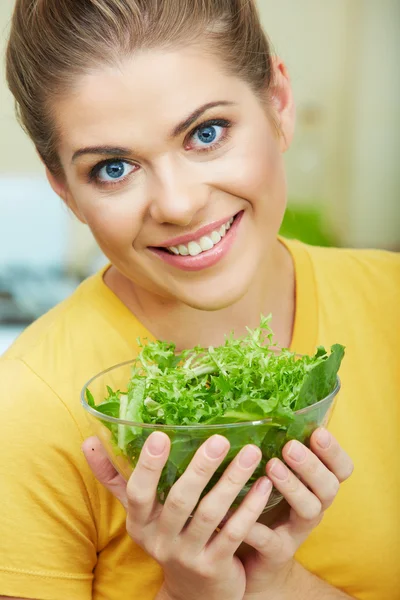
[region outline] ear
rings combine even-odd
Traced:
[[[281,150],[284,152],[290,147],[294,133],[296,117],[296,111],[289,73],[283,61],[278,57],[273,57],[273,84],[269,92],[273,110],[280,129]]]
[[[49,182],[53,190],[73,212],[78,219],[78,220],[85,224],[86,222],[84,218],[79,210],[73,197],[69,191],[68,187],[65,181],[59,178],[52,174],[50,170],[46,166],[46,175]]]

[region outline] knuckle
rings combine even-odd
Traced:
[[[241,477],[240,476],[234,469],[230,470],[226,473],[224,478],[226,482],[230,484],[233,487],[241,487],[243,486],[243,482]]]
[[[201,522],[207,525],[216,523],[220,521],[220,516],[218,511],[213,507],[209,504],[204,504],[200,503],[198,510],[196,512],[196,518],[198,517]]]
[[[338,493],[340,486],[340,485],[339,481],[336,476],[332,474],[330,478],[326,493],[323,496],[323,501],[326,503],[332,503]]]
[[[322,510],[322,502],[315,497],[313,501],[307,502],[303,505],[301,513],[303,519],[309,522],[313,522],[319,518],[321,514]]]
[[[354,464],[352,460],[342,448],[338,445],[336,449],[335,447],[334,453],[331,458],[331,469],[337,477],[340,483],[344,481],[350,477],[354,470]]]
[[[140,462],[140,469],[148,472],[153,473],[160,471],[160,468],[155,461],[150,460],[146,458],[147,459],[142,459]]]
[[[288,481],[286,483],[286,491],[289,495],[293,495],[297,494],[300,490],[300,482],[298,478],[292,474],[290,474],[289,477]]]
[[[252,502],[244,502],[242,508],[245,514],[246,513],[249,518],[249,519],[253,520],[259,517],[261,509],[260,509],[258,505]]]
[[[187,506],[187,500],[181,492],[176,489],[172,488],[167,498],[166,507],[173,512],[180,512],[184,510]]]
[[[193,472],[195,475],[201,478],[204,478],[208,476],[210,470],[208,465],[206,465],[199,461],[195,461],[192,466]]]
[[[242,541],[244,536],[244,532],[237,526],[234,527],[225,525],[224,530],[225,528],[225,534],[228,541],[233,544],[238,544]]]
[[[353,461],[349,458],[348,458],[346,467],[343,469],[343,473],[341,479],[341,481],[344,481],[349,478],[352,474],[354,470],[354,465]]]
[[[319,461],[316,457],[311,455],[307,461],[304,467],[304,468],[306,472],[309,476],[313,476],[317,475],[320,470],[321,466],[320,462]]]
[[[267,555],[273,550],[273,553],[280,554],[282,550],[282,540],[278,537],[274,540],[273,547],[271,547],[271,537],[268,531],[260,532],[258,536],[257,543],[257,548],[262,554]]]
[[[127,495],[128,505],[139,507],[137,506],[144,506],[149,504],[152,500],[151,496],[148,493],[144,492],[139,493],[137,490],[129,488],[129,485],[127,488]]]

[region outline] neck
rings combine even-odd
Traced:
[[[173,341],[179,349],[189,348],[195,345],[216,346],[223,343],[225,334],[233,330],[236,336],[244,336],[247,327],[253,328],[258,326],[261,314],[266,315],[272,313],[272,326],[275,336],[275,342],[282,347],[290,346],[294,321],[295,301],[294,266],[290,255],[286,248],[277,240],[269,256],[270,260],[263,264],[261,273],[243,297],[233,305],[217,311],[202,311],[178,302],[171,302],[138,288],[121,276],[115,268],[110,269],[105,275],[105,282],[152,334],[155,338]]]

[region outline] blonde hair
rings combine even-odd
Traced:
[[[58,135],[53,114],[57,99],[73,88],[76,78],[99,66],[117,64],[140,48],[171,48],[186,44],[201,44],[204,50],[220,57],[222,65],[228,72],[246,80],[256,93],[270,89],[273,74],[270,44],[260,22],[255,0],[16,0],[6,58],[6,69],[8,85],[15,99],[17,118],[34,143],[45,164],[56,175],[61,175],[62,171],[57,151]]]

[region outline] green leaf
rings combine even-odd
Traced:
[[[114,400],[112,401],[105,401],[102,403],[96,406],[95,407],[96,410],[101,413],[115,418],[119,418],[120,409],[120,405],[119,401]]]
[[[142,414],[142,410],[145,394],[146,382],[144,378],[142,378],[130,383],[128,391],[128,403],[126,413],[126,420],[138,423],[143,422]],[[134,436],[140,434],[142,428],[130,427],[131,432]]]
[[[323,361],[317,364],[310,370],[303,383],[296,404],[296,410],[309,406],[328,396],[334,389],[336,384],[337,376],[345,351],[344,346],[336,344],[332,346],[330,356]]]
[[[119,400],[107,400],[94,407],[97,411],[105,415],[112,416],[110,417],[118,418],[119,414],[120,406]],[[101,422],[112,432],[115,442],[117,438],[117,425],[104,420]]]
[[[128,439],[129,433],[128,426],[122,423],[118,423],[118,446],[123,452],[126,448],[127,444],[132,438]],[[128,398],[125,394],[120,396],[120,404],[119,419],[126,420],[126,415],[128,408]]]
[[[88,388],[86,388],[85,394],[89,406],[93,408],[96,408],[95,402],[94,398],[92,394]]]

